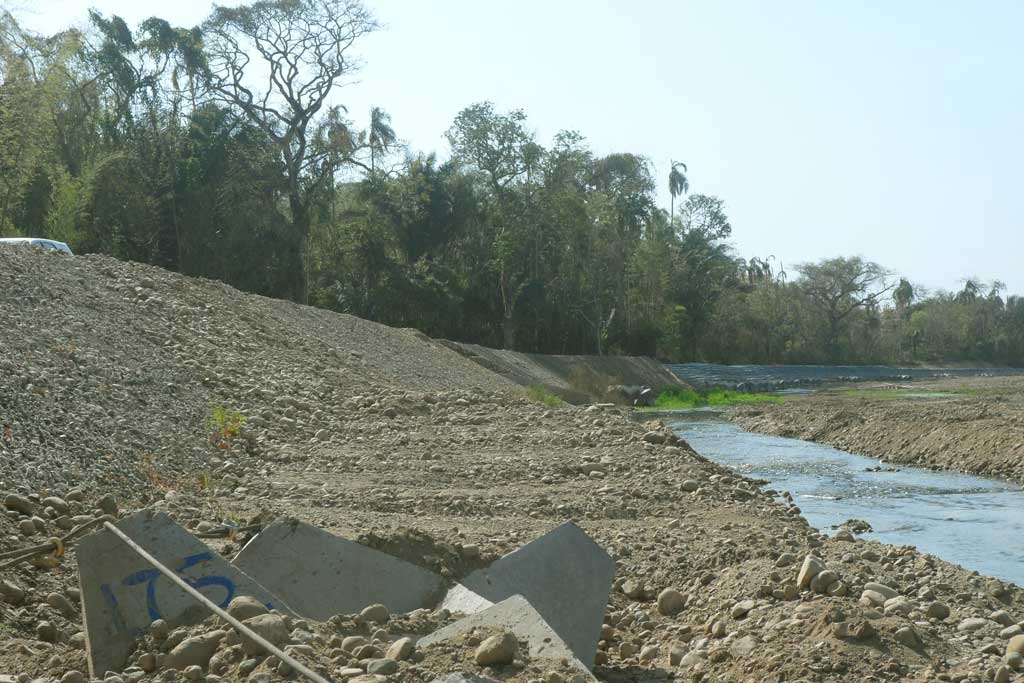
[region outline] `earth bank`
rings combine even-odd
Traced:
[[[946,469],[999,478],[1024,484],[1024,377],[992,377],[988,378],[948,379],[917,382],[906,386],[866,385],[855,390],[846,389],[800,397],[787,397],[785,403],[735,409],[731,418],[749,431],[814,441],[851,452],[876,457],[896,463]]]
[[[792,502],[702,458],[660,423],[637,424],[618,408],[547,406],[527,401],[518,387],[417,334],[236,292],[227,287],[104,258],[64,258],[14,250],[0,253],[1,420],[12,422],[13,439],[0,452],[5,512],[0,518],[3,551],[37,544],[84,517],[156,507],[198,533],[226,520],[248,523],[290,515],[425,566],[453,580],[570,519],[576,521],[613,556],[617,570],[593,673],[605,681],[1001,681],[1021,678],[1012,633],[1022,631],[1021,591],[908,548],[885,546],[844,533],[827,538],[808,526]],[[337,680],[428,682],[449,671],[467,671],[506,681],[573,680],[560,662],[532,661],[520,647],[510,663],[480,664],[476,652],[492,633],[420,650],[399,639],[428,633],[458,616],[428,609],[407,615],[339,615],[324,623],[279,619],[273,626],[298,657]],[[21,564],[0,570],[0,670],[19,681],[81,681],[86,671],[73,549],[55,568]],[[225,626],[213,621],[168,633],[158,624],[143,638],[127,669],[104,677],[108,682],[297,680],[271,660],[252,655]],[[186,666],[174,650],[192,635],[209,644],[209,656]],[[220,406],[248,418],[230,437],[213,417]],[[230,557],[247,538],[210,542]]]

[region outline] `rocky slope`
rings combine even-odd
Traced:
[[[242,294],[220,286],[104,259],[56,260],[43,254],[0,255],[4,318],[5,368],[1,410],[14,417],[14,440],[2,456],[6,515],[0,515],[1,552],[33,545],[98,512],[118,514],[143,506],[161,509],[197,533],[228,519],[244,522],[293,516],[431,568],[452,580],[572,518],[613,555],[617,571],[593,673],[602,681],[1006,681],[1019,679],[1020,656],[1005,656],[1023,616],[1024,592],[907,548],[883,546],[845,533],[829,539],[808,526],[792,502],[700,457],[658,423],[638,424],[616,409],[541,406],[516,395],[508,384],[414,334]],[[533,661],[521,652],[508,664],[481,665],[475,655],[486,633],[442,646],[411,648],[396,643],[451,622],[457,615],[431,610],[382,618],[340,614],[324,623],[279,619],[274,626],[305,662],[336,680],[429,682],[448,671],[463,670],[505,681],[571,681],[559,662]],[[54,568],[22,563],[0,571],[0,680],[79,683],[86,668],[73,548]],[[272,660],[252,655],[230,630],[213,621],[168,633],[157,624],[141,641],[126,670],[105,676],[107,683],[297,680]],[[206,424],[211,402],[227,404],[249,417],[239,435],[211,444]],[[171,654],[190,635],[211,643],[208,658],[190,668]],[[228,557],[247,539],[210,542]]]
[[[98,256],[67,258],[29,248],[0,248],[0,422],[11,424],[13,445],[0,466],[0,487],[53,488],[76,486],[121,493],[143,486],[154,472],[163,476],[202,468],[208,455],[209,422],[217,407],[240,411],[262,429],[252,447],[272,451],[287,443],[306,443],[328,428],[319,407],[363,396],[372,398],[389,388],[436,392],[462,386],[502,390],[515,386],[412,330],[397,330],[349,316],[245,294],[217,282],[188,278],[159,269]]]
[[[803,398],[789,398],[781,404],[740,409],[733,413],[733,419],[750,431],[815,441],[848,451],[878,457],[896,463],[962,471],[1024,483],[1024,377],[946,380],[916,383],[903,389],[912,393],[949,392],[951,396],[899,398],[901,391],[893,387],[879,391],[867,391],[868,397],[840,392]]]
[[[608,387],[614,385],[646,386],[652,388],[656,395],[666,388],[690,388],[664,366],[651,358],[607,355],[603,356],[577,356],[534,354],[488,348],[473,344],[455,342],[444,340],[444,344],[477,363],[523,386],[540,386],[571,403],[589,403],[610,400],[621,403],[621,398],[607,392]]]

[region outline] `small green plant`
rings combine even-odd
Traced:
[[[655,406],[643,409],[652,410],[688,409],[703,407],[721,407],[739,404],[762,403],[779,403],[783,402],[783,397],[762,393],[749,393],[724,390],[716,390],[699,392],[691,389],[667,389],[660,394],[656,400]]]
[[[218,405],[213,408],[208,421],[208,427],[210,431],[210,443],[221,449],[228,449],[240,433],[247,418],[238,411],[222,405]]]
[[[561,406],[563,402],[561,398],[549,392],[542,385],[531,385],[525,392],[525,397],[531,401],[544,404],[549,407],[553,408]]]

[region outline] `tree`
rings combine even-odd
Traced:
[[[685,194],[689,189],[689,183],[686,174],[688,171],[686,164],[682,162],[676,162],[672,161],[669,176],[669,181],[670,201],[671,205],[670,212],[670,223],[674,225],[674,205],[676,197]],[[682,171],[678,170],[682,167]]]
[[[0,10],[0,236],[29,226],[19,226],[16,219],[25,197],[31,193],[33,184],[43,176],[53,137],[53,120],[50,109],[51,99],[45,86],[47,42],[23,30],[6,10]]]
[[[371,108],[370,123],[368,134],[368,145],[370,152],[370,162],[371,172],[376,171],[376,160],[378,156],[387,152],[397,141],[397,136],[391,125],[390,115],[381,108],[376,106]]]
[[[694,194],[689,197],[684,205],[681,218],[684,232],[699,232],[706,240],[715,241],[726,239],[731,235],[732,227],[724,210],[724,201],[717,197],[700,194]]]
[[[301,240],[301,252],[307,256],[313,198],[331,181],[340,165],[347,162],[367,167],[356,159],[357,137],[351,133],[340,106],[328,106],[328,98],[344,77],[353,74],[359,65],[349,54],[355,42],[379,26],[358,0],[262,0],[238,7],[217,6],[202,27],[206,64],[203,72],[213,96],[234,108],[258,127],[277,145],[287,176],[289,205],[292,223]],[[260,88],[250,85],[262,77],[266,80]],[[253,57],[263,62],[257,66],[250,65]]]
[[[829,359],[834,362],[838,361],[840,353],[839,340],[845,324],[853,313],[878,306],[884,295],[894,289],[895,284],[889,283],[890,272],[878,264],[855,257],[845,258],[839,257],[800,265],[796,269],[802,274],[801,288],[825,318],[826,325],[824,346]]]
[[[528,216],[524,215],[532,195],[514,192],[512,184],[530,173],[543,152],[525,127],[525,115],[520,109],[504,114],[497,113],[492,103],[484,102],[469,107],[460,112],[446,134],[455,160],[480,174],[490,192],[491,205],[489,213],[494,231],[491,252],[502,308],[503,347],[512,349],[515,342],[515,309],[530,282],[530,258],[525,252],[530,248]]]
[[[984,287],[984,283],[979,278],[972,276],[962,280],[964,284],[963,289],[957,294],[956,298],[957,302],[968,304],[972,303],[978,299]]]
[[[535,146],[532,135],[525,128],[526,114],[521,110],[513,110],[506,114],[497,113],[492,102],[484,102],[469,106],[460,112],[446,134],[454,156],[462,163],[474,167],[484,174],[489,186],[496,194],[500,194],[510,182],[526,173],[531,148]]]
[[[901,317],[905,315],[915,297],[915,292],[913,287],[907,279],[901,278],[898,285],[893,293],[893,299],[896,305],[897,311]]]

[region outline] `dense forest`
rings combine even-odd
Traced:
[[[755,363],[920,363],[973,362],[1024,365],[1024,298],[1005,295],[1002,285],[965,278],[960,292],[925,291],[879,265],[854,256],[785,268],[769,254],[743,258],[729,243],[733,231],[722,198],[690,190],[689,168],[674,162],[667,178],[655,178],[650,161],[632,152],[598,154],[571,128],[539,141],[522,110],[502,111],[486,101],[463,108],[446,132],[451,157],[419,154],[404,145],[383,108],[357,114],[344,108],[344,87],[356,68],[360,38],[379,28],[368,9],[355,0],[264,0],[234,8],[215,7],[201,26],[184,29],[154,17],[133,28],[117,17],[90,12],[88,28],[43,37],[24,30],[9,12],[0,18],[0,236],[31,235],[64,240],[78,253],[102,253],[230,283],[243,290],[303,302],[447,338],[533,352],[646,354],[665,359]],[[662,182],[669,188],[670,206],[659,206],[656,196]]]

